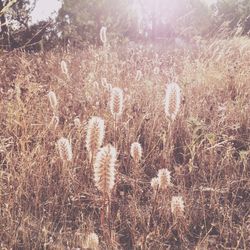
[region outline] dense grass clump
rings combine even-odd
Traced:
[[[0,222],[0,249],[198,249],[250,249],[249,232],[250,178],[250,120],[249,116],[250,80],[250,41],[242,39],[204,43],[192,51],[159,49],[145,46],[118,48],[106,44],[101,48],[91,48],[84,51],[48,52],[41,54],[29,54],[21,52],[4,53],[0,55]],[[179,88],[166,103],[166,88],[173,82],[178,83]]]

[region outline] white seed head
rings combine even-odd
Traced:
[[[53,110],[55,111],[57,107],[58,103],[57,98],[55,92],[51,91],[49,91],[48,96],[50,104]]]
[[[94,233],[91,233],[87,235],[85,244],[86,246],[84,247],[92,250],[94,250],[98,249],[99,243],[99,239],[97,234],[93,232]]]
[[[111,113],[114,117],[117,117],[121,115],[123,110],[123,90],[119,88],[115,87],[116,88],[112,88],[111,93],[110,107]]]
[[[132,157],[137,164],[141,159],[142,155],[142,148],[140,143],[136,142],[135,142],[131,144],[130,152]]]
[[[171,210],[172,214],[176,217],[182,217],[184,214],[184,204],[183,197],[181,196],[173,196],[171,200]]]
[[[152,188],[153,188],[154,191],[156,191],[159,186],[159,181],[158,177],[155,177],[151,179],[151,183],[150,183]]]
[[[110,194],[115,182],[115,166],[117,155],[116,149],[112,146],[108,145],[102,148],[101,148],[97,154],[96,159],[94,165],[94,178],[96,187],[102,192],[108,194]]]
[[[107,88],[108,82],[107,84],[107,80],[104,76],[102,79],[101,77],[101,81],[102,87]]]
[[[93,85],[96,89],[99,89],[99,83],[96,81],[95,82],[94,80]]]
[[[49,128],[56,129],[58,125],[59,121],[59,117],[55,115],[54,114],[49,124]]]
[[[157,75],[160,73],[160,68],[156,66],[154,69],[154,74]]]
[[[74,123],[75,127],[79,128],[81,125],[80,119],[77,117],[75,118],[74,119]]]
[[[158,172],[159,188],[163,190],[167,190],[171,185],[172,187],[171,178],[170,171],[167,169],[160,169]]]
[[[107,31],[107,27],[105,27],[103,26],[100,30],[100,39],[104,45],[105,43],[106,45],[107,39],[107,34],[106,36]]]
[[[140,81],[142,77],[142,71],[141,70],[137,70],[136,73],[135,79],[136,81]]]
[[[102,145],[104,138],[105,132],[105,128],[104,121],[102,118],[93,116],[89,121],[88,120],[86,139],[86,146],[91,158],[94,155],[92,154],[96,154],[98,150]]]
[[[67,64],[63,59],[61,62],[61,69],[64,74],[68,76],[69,75],[68,72],[68,68]]]
[[[107,89],[110,93],[111,92],[113,88],[111,84],[107,84]]]
[[[176,118],[177,115],[180,108],[181,100],[181,91],[179,85],[175,83],[171,83],[167,85],[165,99],[165,112],[167,117],[172,121]]]
[[[72,152],[72,148],[70,143],[69,140],[63,137],[59,139],[57,143],[58,147],[59,153],[60,156],[63,161],[71,161],[73,157]]]

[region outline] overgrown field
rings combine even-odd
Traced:
[[[193,50],[161,49],[148,46],[132,46],[89,49],[84,51],[52,52],[33,54],[21,52],[1,53],[0,59],[0,249],[91,249],[91,232],[93,249],[250,249],[250,218],[249,214],[250,200],[250,162],[249,158],[250,132],[250,42],[246,39],[235,39],[230,41],[216,41],[212,43],[202,43]],[[94,116],[104,119],[105,135],[101,146],[112,145],[117,151],[114,186],[110,185],[110,193],[101,190],[94,178],[95,155],[88,152],[86,145],[87,122]],[[167,118],[164,108],[166,84],[177,82],[181,89],[181,104],[176,118],[171,121]],[[122,88],[124,98],[121,116],[113,117],[110,108],[110,94],[113,87]],[[57,142],[61,137],[68,138],[72,147],[72,160],[60,156]],[[171,179],[167,179],[163,189],[155,178],[161,168],[170,171]],[[142,156],[131,157],[130,147],[133,142],[139,142],[142,148]],[[184,211],[181,202],[178,209],[174,211],[172,197],[177,196],[184,201]],[[49,103],[48,92],[53,90],[59,103]],[[107,167],[107,179],[115,172]],[[95,239],[97,235],[99,240],[98,247]]]

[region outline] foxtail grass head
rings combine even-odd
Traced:
[[[108,82],[107,83],[107,78],[103,77],[101,79],[101,84],[103,88],[107,88]]]
[[[179,85],[175,83],[171,83],[167,85],[166,89],[165,100],[164,99],[165,105],[165,112],[167,117],[170,121],[174,121],[179,111],[181,102],[181,91]]]
[[[140,81],[143,75],[142,76],[142,71],[141,70],[137,70],[136,72],[135,81],[138,81],[136,82]]]
[[[94,157],[100,147],[102,146],[104,138],[105,132],[105,128],[104,121],[102,118],[94,116],[88,121],[86,139],[86,144],[87,150],[91,159]]]
[[[69,73],[67,64],[63,59],[61,62],[61,69],[64,74],[68,77],[69,77]]]
[[[161,190],[167,190],[172,186],[171,179],[170,171],[167,169],[161,169],[158,171],[158,175],[159,187]]]
[[[73,156],[72,152],[72,148],[70,143],[69,140],[63,137],[61,138],[57,141],[57,142],[60,158],[64,161],[72,161]]]
[[[152,178],[150,183],[153,190],[156,191],[159,187],[159,181],[158,177],[153,177],[155,178]]]
[[[141,160],[142,154],[142,148],[140,143],[136,142],[135,142],[131,144],[130,153],[134,161],[137,163]]]
[[[105,194],[110,194],[113,187],[115,183],[115,167],[117,155],[116,149],[112,146],[108,145],[102,148],[101,148],[97,154],[94,165],[94,176],[95,184],[98,189]]]
[[[153,71],[155,75],[158,75],[160,72],[160,68],[157,66],[156,66]]]
[[[56,129],[59,123],[59,117],[55,115],[54,114],[48,126],[50,129]]]
[[[85,244],[85,248],[93,250],[95,250],[99,249],[99,239],[97,234],[93,232],[93,233],[88,234],[86,238]]]
[[[115,118],[121,116],[123,111],[123,90],[119,88],[115,87],[116,88],[112,88],[111,92],[110,107],[111,113]]]
[[[107,27],[105,27],[103,26],[100,30],[100,39],[104,46],[107,42]]]
[[[173,215],[175,218],[179,218],[184,216],[184,207],[185,209],[184,204],[183,197],[181,196],[173,196],[171,200],[171,211]]]
[[[56,111],[58,104],[58,102],[55,92],[51,91],[49,91],[48,96],[48,100],[49,98],[50,105],[54,112],[55,111]]]
[[[81,126],[81,122],[79,118],[77,117],[75,118],[74,119],[74,125],[76,128],[80,128]]]

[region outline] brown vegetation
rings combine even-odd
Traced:
[[[83,51],[51,52],[37,55],[17,52],[0,55],[0,121],[0,249],[85,249],[89,247],[104,249],[250,249],[249,233],[250,219],[249,215],[250,125],[249,113],[250,83],[250,41],[242,39],[228,41],[218,41],[208,44],[200,44],[196,51],[154,49],[149,47],[112,49],[108,47]],[[108,204],[103,204],[102,192],[94,184],[94,168],[86,147],[86,131],[89,119],[94,116],[101,117],[105,122],[105,136],[103,145],[112,144],[117,149],[115,184],[109,197]],[[165,84],[170,82],[177,82],[181,89],[182,96],[180,109],[174,121],[169,122],[164,111]],[[108,83],[123,90],[124,98],[122,114],[115,121],[110,111],[110,87]],[[63,136],[72,144],[73,161],[61,161],[56,142]],[[163,189],[158,187],[156,178],[151,182],[161,168],[171,172],[171,185]],[[133,142],[139,142],[142,147],[142,155],[139,163],[134,161],[130,154],[130,147]],[[49,91],[54,91],[57,98],[56,112],[52,109],[47,95]],[[68,76],[63,73],[60,66],[62,59],[67,63]],[[49,126],[55,115],[59,117],[58,126]],[[138,69],[143,73],[140,79],[135,79]],[[100,83],[105,77],[107,81],[107,86]],[[171,212],[171,201],[176,196],[172,208],[175,212]]]

